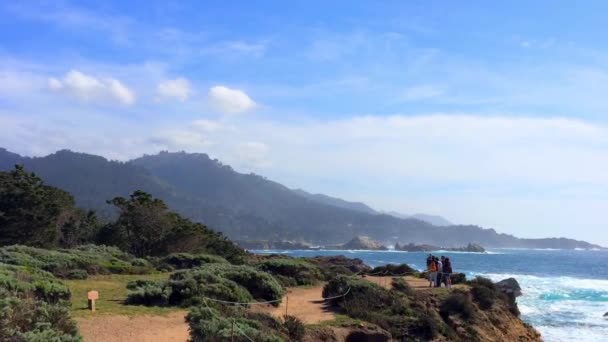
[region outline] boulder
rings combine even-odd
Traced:
[[[347,243],[341,246],[341,249],[350,250],[387,250],[387,248],[379,243],[366,236],[357,236]]]
[[[608,318],[608,312],[607,312],[602,316]]]
[[[504,293],[509,294],[513,294],[514,297],[518,297],[522,295],[521,288],[517,280],[513,278],[507,278],[496,283],[497,288]]]

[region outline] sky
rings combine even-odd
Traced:
[[[441,215],[455,223],[476,224],[521,237],[563,236],[608,245],[608,42],[605,38],[606,1],[466,1],[210,1],[172,2],[148,1],[6,1],[0,3],[0,147],[28,156],[42,156],[63,148],[100,155],[117,161],[165,150],[207,153],[242,172],[254,172],[292,187],[366,203],[378,210]]]

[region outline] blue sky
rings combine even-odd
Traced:
[[[200,1],[178,4],[150,1],[90,2],[32,1],[0,3],[0,146],[27,155],[44,155],[63,147],[122,160],[161,150],[206,152],[245,172],[256,172],[287,185],[369,203],[377,209],[440,214],[457,223],[474,223],[524,237],[565,236],[608,244],[607,213],[608,204],[608,124],[605,113],[608,109],[608,49],[603,30],[608,5],[600,1],[511,1],[502,3],[437,1],[339,1],[256,2]]]

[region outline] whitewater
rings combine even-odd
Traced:
[[[445,255],[451,258],[455,272],[466,272],[468,279],[478,275],[484,276],[496,281],[511,277],[517,279],[522,288],[523,295],[517,299],[523,320],[534,326],[542,334],[544,341],[555,342],[578,340],[583,341],[608,341],[608,319],[602,316],[608,311],[608,251],[497,249],[482,253],[450,252],[434,252],[434,255]],[[293,256],[342,255],[359,258],[371,266],[376,266],[389,263],[406,263],[420,270],[424,268],[427,253],[392,251],[333,251],[315,250],[271,251],[252,251],[258,253],[285,253]]]

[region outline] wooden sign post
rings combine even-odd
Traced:
[[[90,291],[87,293],[88,301],[88,308],[93,312],[95,312],[95,302],[99,297],[98,291]]]

